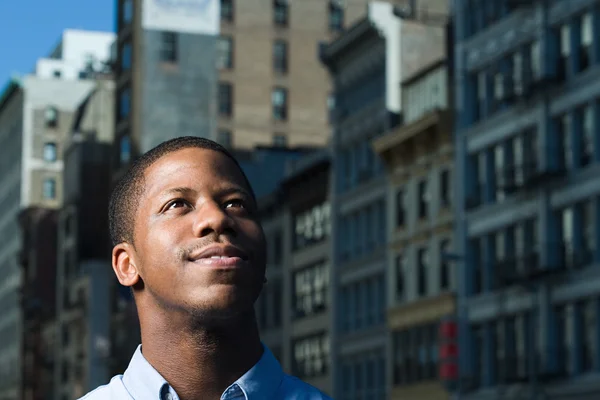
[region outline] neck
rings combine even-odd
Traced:
[[[263,351],[253,311],[224,323],[207,325],[189,316],[182,316],[179,312],[171,310],[145,319],[140,314],[143,356],[167,381],[174,389],[181,400],[204,398],[219,399],[224,390],[254,366],[262,355]]]

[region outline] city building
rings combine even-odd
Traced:
[[[461,378],[458,391],[461,398],[486,399],[498,396],[535,398],[594,399],[600,397],[600,275],[598,267],[600,260],[600,107],[600,1],[579,1],[491,2],[487,4],[455,0],[455,75],[456,125],[455,146],[456,254],[462,258],[458,264],[458,310],[460,317],[459,341]]]
[[[268,245],[267,283],[256,305],[257,314],[262,340],[273,352],[280,361],[285,371],[308,382],[326,393],[331,393],[331,360],[329,355],[331,318],[329,312],[330,295],[329,284],[330,262],[330,206],[329,202],[330,158],[328,150],[319,150],[289,162],[285,177],[271,194],[260,199],[260,214]]]
[[[386,2],[372,2],[365,17],[346,30],[339,38],[321,46],[320,57],[332,76],[334,105],[332,110],[333,132],[331,147],[333,156],[332,165],[331,213],[332,233],[330,284],[332,294],[330,308],[331,322],[330,340],[332,391],[334,398],[355,399],[367,397],[387,398],[389,381],[386,365],[390,353],[386,323],[386,305],[389,277],[388,245],[389,235],[387,224],[389,214],[387,180],[383,163],[371,148],[372,141],[390,131],[402,121],[404,109],[400,83],[424,66],[440,58],[444,48],[444,31],[442,27],[399,18],[405,13]]]
[[[162,3],[145,0],[118,0],[117,5],[117,115],[117,143],[114,154],[114,164],[117,171],[137,154],[143,153],[166,139],[186,135],[210,137],[227,146],[239,149],[251,149],[256,146],[324,146],[328,139],[327,103],[329,88],[328,76],[315,58],[315,43],[335,35],[365,12],[367,0],[337,1],[312,0],[302,1],[274,0],[217,0],[170,3],[163,8]]]
[[[97,77],[94,87],[75,111],[69,135],[64,141],[64,165],[62,206],[59,212],[57,228],[54,233],[58,243],[56,255],[58,262],[58,270],[55,289],[57,298],[56,330],[58,334],[55,349],[55,398],[78,398],[98,386],[107,383],[111,376],[111,366],[117,363],[112,360],[110,351],[117,352],[122,350],[117,342],[111,350],[111,322],[110,318],[111,302],[111,290],[115,280],[109,261],[110,248],[108,234],[108,204],[110,185],[110,157],[114,132],[114,93],[115,83],[109,74],[104,77]]]
[[[3,311],[0,317],[0,399],[13,400],[20,398],[21,370],[20,353],[22,328],[22,319],[19,296],[21,271],[16,259],[20,249],[20,231],[17,217],[20,211],[21,193],[20,189],[22,160],[21,156],[23,119],[23,102],[24,94],[20,83],[16,80],[11,80],[0,95],[0,147],[5,153],[0,159],[0,205],[5,210],[0,218],[0,237],[2,245],[0,249],[0,305]]]
[[[62,200],[62,142],[69,134],[74,111],[90,91],[94,84],[87,76],[89,71],[95,64],[86,62],[92,59],[101,62],[108,51],[104,46],[114,35],[106,33],[106,40],[91,40],[83,31],[66,32],[63,38],[67,41],[58,46],[47,63],[40,61],[38,65],[40,76],[34,74],[11,80],[0,97],[0,180],[2,184],[0,191],[0,202],[5,208],[0,223],[0,237],[4,238],[0,246],[0,307],[3,311],[0,321],[0,399],[20,399],[22,361],[20,356],[23,334],[23,322],[21,318],[19,293],[22,273],[17,261],[22,248],[18,217],[22,211],[33,207],[55,209],[60,207]],[[73,65],[84,65],[86,73],[73,79],[69,74]],[[59,75],[48,76],[46,67],[50,65],[63,72]],[[68,59],[61,63],[62,55],[68,55]],[[78,64],[74,61],[78,58],[83,61]],[[75,40],[80,34],[83,40]]]
[[[449,65],[444,58],[425,68],[403,82],[401,92],[403,106],[403,122],[388,133],[374,140],[373,147],[383,160],[388,174],[388,229],[390,236],[387,294],[387,320],[393,356],[388,359],[392,390],[390,399],[449,399],[449,393],[438,378],[439,326],[444,318],[456,316],[456,305],[454,294],[455,283],[454,265],[447,260],[447,254],[451,254],[454,216],[453,207],[452,182],[454,158],[453,151],[452,98],[450,87],[452,77]]]
[[[42,399],[53,392],[53,386],[55,326],[56,293],[55,289],[56,275],[56,247],[57,211],[45,208],[32,207],[22,211],[18,217],[21,233],[22,249],[18,258],[21,271],[21,286],[20,295],[23,340],[21,342],[20,357],[22,361],[20,374],[21,394],[23,399]]]

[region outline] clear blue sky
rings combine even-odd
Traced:
[[[46,56],[58,42],[62,31],[69,28],[91,30],[114,31],[114,18],[115,0],[0,0],[0,90],[6,83],[12,73],[29,73],[33,71],[37,59]]]

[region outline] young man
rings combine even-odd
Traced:
[[[141,343],[124,374],[114,377],[110,383],[91,392],[83,398],[87,400],[130,399],[140,400],[255,399],[330,399],[316,389],[297,379],[284,374],[278,362],[260,340],[253,307],[265,281],[266,249],[265,238],[257,216],[257,204],[248,180],[235,159],[221,146],[207,139],[192,137],[181,137],[161,144],[138,159],[116,187],[111,197],[109,211],[113,269],[120,283],[132,289],[139,315],[141,330]]]

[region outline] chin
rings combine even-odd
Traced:
[[[201,296],[190,300],[188,309],[192,315],[201,319],[208,319],[223,320],[240,317],[254,311],[254,303],[257,296],[252,295],[246,291],[237,290],[234,288],[214,288],[210,290],[205,289]]]

